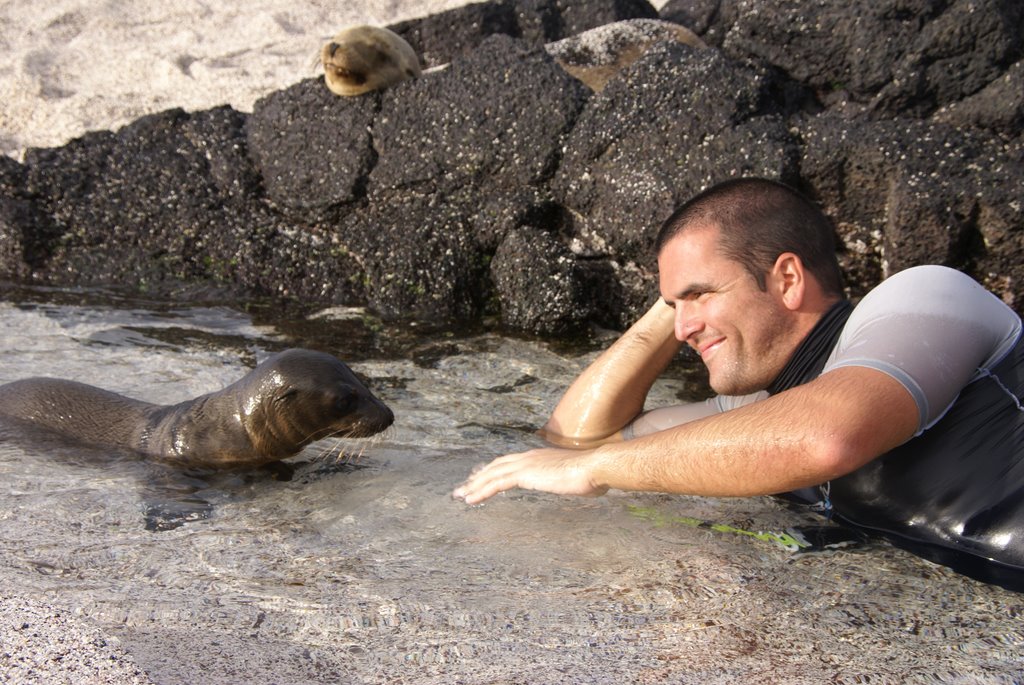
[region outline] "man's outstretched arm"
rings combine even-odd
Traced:
[[[909,392],[898,381],[875,369],[847,366],[825,374],[815,380],[759,402],[627,442],[609,443],[590,450],[541,449],[499,458],[474,473],[452,495],[474,505],[504,490],[523,488],[573,495],[599,495],[611,488],[712,496],[746,496],[774,494],[826,482],[856,469],[912,437],[919,426],[919,411]]]
[[[642,411],[648,392],[657,378],[678,351],[682,344],[674,338],[674,310],[659,299],[640,319],[593,362],[570,386],[540,433],[552,443],[568,446],[585,447],[619,439],[618,432]]]

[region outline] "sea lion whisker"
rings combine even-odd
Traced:
[[[387,440],[389,436],[390,426],[388,428],[371,436],[362,440],[359,445],[360,448],[358,454],[355,456],[354,461],[359,461],[367,449]]]
[[[360,462],[367,449],[383,441],[387,437],[385,436],[386,430],[371,436],[360,439],[358,446],[358,450],[354,452],[347,448],[354,446],[353,445],[345,443],[339,443],[338,456],[335,463],[352,464],[356,464]]]
[[[320,461],[328,459],[331,455],[336,453],[334,460],[335,464],[349,462],[348,457],[350,453],[343,441],[348,431],[344,429],[340,429],[315,438],[315,442],[323,442],[323,446],[315,460]],[[365,445],[361,445],[360,450],[360,455],[365,446]],[[327,442],[330,438],[336,438],[334,441]]]
[[[324,442],[323,446],[318,448],[317,452],[310,461],[314,463],[318,463],[329,462],[335,465],[344,465],[348,463],[350,454],[348,448],[340,441],[332,441],[330,442]]]
[[[360,444],[360,450],[355,454],[349,456],[345,463],[347,465],[355,465],[360,463],[365,450],[365,445]]]
[[[320,462],[333,461],[334,464],[337,464],[343,460],[345,456],[345,447],[339,443],[327,443],[320,452],[318,456],[313,460]]]

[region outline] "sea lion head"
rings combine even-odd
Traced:
[[[337,95],[352,96],[383,88],[420,75],[421,69],[417,55],[410,45],[396,33],[384,28],[362,25],[344,29],[322,47],[320,58],[325,71],[325,82],[328,88]]]
[[[260,456],[268,460],[282,459],[297,453],[308,444],[326,437],[367,437],[383,431],[393,423],[394,415],[386,405],[373,395],[343,362],[330,355],[309,350],[291,349],[275,355],[264,362],[246,378],[245,392],[240,394],[242,420],[252,444]]]

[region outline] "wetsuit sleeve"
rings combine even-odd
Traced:
[[[623,429],[622,434],[626,440],[646,435],[716,414],[766,398],[767,392],[760,392],[743,396],[716,396],[700,402],[656,408],[642,413],[630,424]]]
[[[864,366],[884,372],[900,382],[914,398],[919,411],[919,434],[943,416],[963,388],[1003,358],[1017,341],[1021,332],[1021,320],[1010,308],[967,275],[950,268],[932,265],[911,268],[892,276],[866,295],[852,313],[822,373],[846,366]]]

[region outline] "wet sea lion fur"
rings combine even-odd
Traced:
[[[215,469],[259,467],[293,456],[310,443],[329,436],[366,437],[384,430],[395,420],[392,411],[373,395],[343,362],[328,354],[293,348],[270,357],[238,381],[220,390],[173,405],[151,404],[80,382],[49,378],[31,378],[0,385],[0,415],[63,435],[73,441],[96,447],[125,449],[187,467]]]

